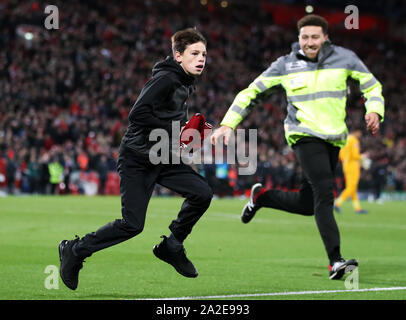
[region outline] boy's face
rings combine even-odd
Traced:
[[[180,64],[186,73],[192,76],[198,76],[202,73],[205,66],[206,58],[207,53],[205,44],[201,42],[199,42],[188,45],[183,53],[176,51],[175,54],[175,60],[180,63]]]
[[[322,27],[318,26],[305,26],[300,29],[299,38],[299,43],[301,48],[307,57],[314,60],[317,56],[323,43],[328,39],[328,35],[323,33]]]

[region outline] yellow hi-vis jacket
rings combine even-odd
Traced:
[[[345,146],[348,131],[345,121],[346,114],[347,84],[348,76],[360,82],[360,88],[365,99],[366,114],[375,112],[384,120],[384,99],[382,95],[382,87],[380,83],[357,56],[353,51],[334,45],[330,41],[326,41],[321,48],[316,62],[310,61],[304,54],[297,42],[292,45],[292,52],[279,58],[273,63],[245,89],[238,93],[220,124],[234,129],[249,113],[255,104],[263,95],[266,91],[275,86],[280,85],[285,89],[288,102],[287,109],[287,116],[284,122],[285,136],[289,145],[293,145],[301,138],[305,136],[311,136],[320,138],[340,147]]]

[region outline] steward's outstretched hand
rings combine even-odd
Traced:
[[[227,126],[221,126],[221,127],[215,130],[211,136],[211,143],[214,145],[218,142],[220,138],[224,136],[225,138],[225,145],[228,145],[229,139],[233,129]]]

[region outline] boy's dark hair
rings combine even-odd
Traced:
[[[297,23],[297,27],[299,32],[302,27],[307,26],[320,26],[322,29],[324,34],[327,34],[328,28],[328,23],[326,19],[318,15],[313,14],[309,14],[301,18]]]
[[[201,42],[207,45],[207,42],[203,35],[195,28],[188,28],[183,30],[177,31],[171,38],[173,55],[177,51],[181,53],[183,53],[188,45],[193,44],[199,42]]]

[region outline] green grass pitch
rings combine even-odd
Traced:
[[[168,225],[175,218],[183,200],[182,198],[152,198],[148,209],[145,229],[140,235],[125,242],[98,252],[86,260],[80,273],[78,290],[72,291],[66,288],[60,279],[53,283],[54,290],[45,287],[53,273],[46,273],[47,266],[59,266],[58,244],[61,239],[73,239],[75,234],[82,236],[121,216],[119,197],[41,196],[0,198],[0,239],[1,257],[0,298],[4,300],[25,299],[35,300],[72,299],[130,299],[223,296],[221,299],[382,299],[406,299],[406,290],[343,292],[346,288],[344,280],[334,281],[328,279],[327,258],[313,217],[306,217],[263,208],[250,224],[245,225],[240,222],[240,212],[246,200],[234,199],[216,199],[185,242],[187,254],[200,272],[196,279],[183,278],[169,265],[155,258],[151,248],[160,241],[160,235],[169,235]],[[357,215],[352,212],[351,203],[347,202],[343,207],[343,213],[336,216],[341,235],[342,253],[345,258],[358,258],[360,265],[358,271],[359,289],[406,287],[406,202],[387,202],[382,205],[363,203],[369,214]],[[306,292],[292,295],[251,296],[255,293]]]

